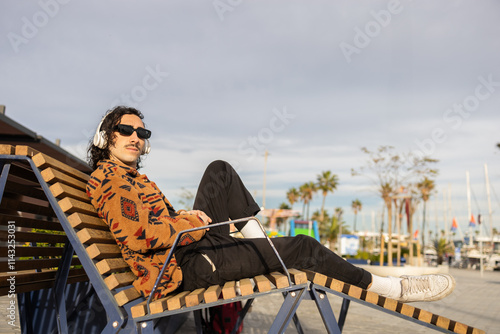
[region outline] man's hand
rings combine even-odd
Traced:
[[[212,223],[212,219],[206,215],[207,214],[200,210],[190,210],[192,211],[187,211],[185,212],[186,214],[195,215],[199,217],[205,224],[206,225],[208,225],[211,221]]]

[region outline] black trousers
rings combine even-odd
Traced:
[[[259,275],[281,270],[281,265],[271,247],[266,239],[248,239],[234,238],[229,235],[229,226],[210,228],[201,240],[193,244],[179,248],[175,253],[183,273],[183,290],[193,290],[201,287],[206,288],[212,285],[221,285],[226,282]],[[242,182],[235,170],[227,163],[223,161],[214,161],[207,168],[202,178],[195,198],[194,209],[202,210],[212,219],[213,223],[236,219],[256,215],[260,209]],[[287,268],[304,269],[312,270],[357,286],[366,289],[371,282],[372,278],[370,273],[349,263],[322,245],[316,239],[303,235],[293,237],[285,237],[273,238],[272,241]],[[241,223],[239,229],[245,224]]]

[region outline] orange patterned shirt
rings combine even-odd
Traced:
[[[121,251],[123,257],[137,277],[133,284],[138,291],[145,297],[149,296],[170,249],[179,231],[205,225],[202,220],[196,216],[174,211],[173,207],[158,188],[154,182],[149,181],[146,175],[142,175],[135,169],[110,160],[99,161],[98,167],[92,174],[87,186],[87,193],[99,215],[108,225]],[[171,260],[160,283],[154,298],[161,298],[178,288],[182,281],[182,272],[174,256]],[[179,245],[187,245],[200,240],[204,236],[206,229],[185,234],[180,240]]]

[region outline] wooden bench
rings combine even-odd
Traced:
[[[0,179],[0,209],[2,226],[7,226],[0,233],[3,243],[9,240],[11,221],[15,221],[16,227],[15,238],[18,243],[31,243],[25,247],[15,247],[16,293],[53,287],[56,305],[59,332],[68,332],[67,315],[67,292],[63,287],[69,283],[90,281],[105,311],[106,321],[102,329],[103,333],[129,332],[146,333],[161,333],[173,331],[171,318],[194,311],[197,328],[201,332],[201,309],[237,301],[246,301],[240,320],[244,317],[253,300],[258,297],[275,293],[283,294],[285,300],[268,332],[281,334],[293,318],[298,331],[303,332],[295,312],[303,299],[314,300],[329,333],[341,333],[351,300],[443,332],[470,333],[485,333],[477,329],[344,283],[314,272],[284,269],[285,274],[277,273],[249,278],[219,286],[178,293],[156,301],[145,300],[131,284],[135,277],[124,260],[107,225],[98,217],[85,192],[85,187],[89,176],[61,162],[23,146],[12,147],[4,145],[0,147],[0,160],[3,164]],[[8,295],[10,271],[8,257],[2,264],[0,292]],[[343,302],[338,322],[331,308],[327,293],[343,297]],[[49,247],[41,247],[35,242],[45,242]],[[6,255],[9,249],[7,244],[1,248]],[[25,232],[21,228],[34,229]]]
[[[85,280],[89,279],[99,298],[106,312],[108,321],[102,333],[130,332],[153,333],[159,319],[241,300],[247,300],[244,310],[243,317],[254,298],[272,293],[284,293],[286,297],[270,331],[279,332],[288,326],[307,287],[307,278],[304,272],[293,270],[287,275],[276,273],[244,279],[237,282],[229,282],[222,286],[215,286],[190,292],[182,292],[157,301],[150,301],[150,305],[131,284],[135,277],[122,257],[119,249],[107,225],[99,218],[86,193],[85,189],[89,176],[46,155],[25,147],[3,145],[1,153],[4,166],[8,166],[1,175],[6,185],[1,207],[10,208],[15,212],[19,209],[21,202],[33,214],[47,217],[45,224],[38,218],[33,220],[17,215],[4,217],[8,227],[9,218],[15,220],[18,227],[20,222],[29,222],[22,227],[51,229],[43,241],[52,240],[60,245],[50,254],[58,257],[47,261],[46,267],[37,268],[45,272],[32,274],[24,280],[29,287],[17,286],[21,281],[19,272],[16,275],[16,292],[41,289],[56,286],[59,292],[61,285],[80,279]],[[65,295],[62,291],[57,297],[59,301],[58,326],[63,333],[67,328],[64,306]],[[41,240],[33,230],[27,235],[20,231],[15,231],[16,241],[31,242]],[[28,200],[14,197],[11,193],[14,188],[33,196],[36,191],[36,199],[44,202],[34,206],[32,197]],[[35,258],[42,254],[49,254],[47,250],[30,245],[23,254]],[[30,262],[16,260],[16,270],[23,268],[30,268]],[[14,183],[18,176],[17,168],[23,166],[23,182]],[[5,276],[2,282],[6,292],[9,284]],[[45,281],[40,277],[50,272],[51,278]],[[20,256],[20,247],[16,247],[16,259]],[[2,271],[8,276],[10,271],[4,266]],[[4,240],[8,238],[8,231],[3,231]],[[198,322],[201,312],[196,312]],[[30,184],[24,184],[25,180],[29,180]]]

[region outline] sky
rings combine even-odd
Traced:
[[[500,150],[495,146],[500,140],[500,62],[500,2],[496,1],[254,1],[232,0],[196,1],[100,1],[48,0],[30,1],[4,0],[0,6],[0,104],[6,105],[6,115],[51,141],[60,139],[62,148],[85,160],[87,145],[103,115],[113,106],[126,105],[138,108],[144,113],[146,126],[153,132],[151,154],[144,159],[142,172],[155,181],[176,207],[184,189],[195,192],[205,166],[213,160],[222,159],[232,163],[259,204],[263,203],[264,170],[266,182],[265,208],[274,208],[285,202],[287,189],[315,180],[320,172],[329,170],[340,178],[337,190],[327,196],[325,208],[331,213],[337,206],[343,209],[346,224],[353,225],[352,200],[359,199],[364,205],[358,217],[358,228],[379,228],[382,205],[375,186],[367,176],[352,177],[351,170],[366,165],[368,156],[361,151],[362,146],[372,150],[385,145],[393,146],[396,152],[425,155],[438,160],[437,192],[429,201],[427,219],[431,226],[449,229],[453,215],[465,233],[468,225],[467,170],[470,174],[472,215],[481,214],[489,232],[488,206],[484,167],[488,169],[494,228],[500,229],[500,200]],[[321,195],[315,195],[310,212],[321,207]],[[423,220],[420,207],[415,220]],[[302,204],[295,204],[294,209],[301,210]]]

